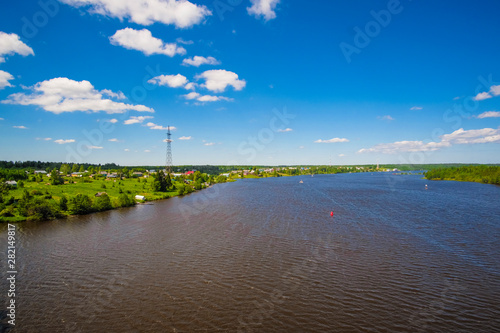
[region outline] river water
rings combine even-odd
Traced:
[[[471,183],[426,181],[417,175],[397,175],[376,173],[325,175],[241,180],[235,183],[221,184],[187,196],[135,207],[50,222],[17,224],[16,332],[499,332],[500,326],[500,187]],[[0,247],[6,249],[7,225],[1,225]],[[1,282],[2,298],[7,295],[8,285],[5,278]],[[0,270],[6,273],[5,251]]]

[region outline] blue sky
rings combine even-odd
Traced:
[[[336,1],[238,0],[192,1],[168,0],[43,0],[1,3],[0,19],[0,159],[103,163],[113,162],[123,165],[161,165],[165,163],[166,127],[172,126],[173,164],[338,164],[463,162],[468,163],[500,163],[500,19],[500,3],[493,1],[462,2],[450,1]]]

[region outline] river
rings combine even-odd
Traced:
[[[124,209],[54,221],[17,224],[16,332],[492,332],[500,330],[500,187],[482,184],[424,180],[420,175],[396,175],[385,173],[365,173],[255,179],[246,179],[213,187],[187,196]],[[6,268],[7,227],[0,225],[0,244],[3,255],[0,268],[5,277]],[[2,298],[7,295],[8,283],[2,278]],[[6,328],[6,318],[3,312],[2,328]]]

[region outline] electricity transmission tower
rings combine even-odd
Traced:
[[[172,171],[172,158],[171,141],[172,143],[171,137],[170,126],[168,126],[167,137],[167,141],[166,139],[167,144],[166,157],[166,171],[167,173],[171,173]]]

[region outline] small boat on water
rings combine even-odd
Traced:
[[[302,179],[299,183],[303,184],[301,183],[303,183]]]

